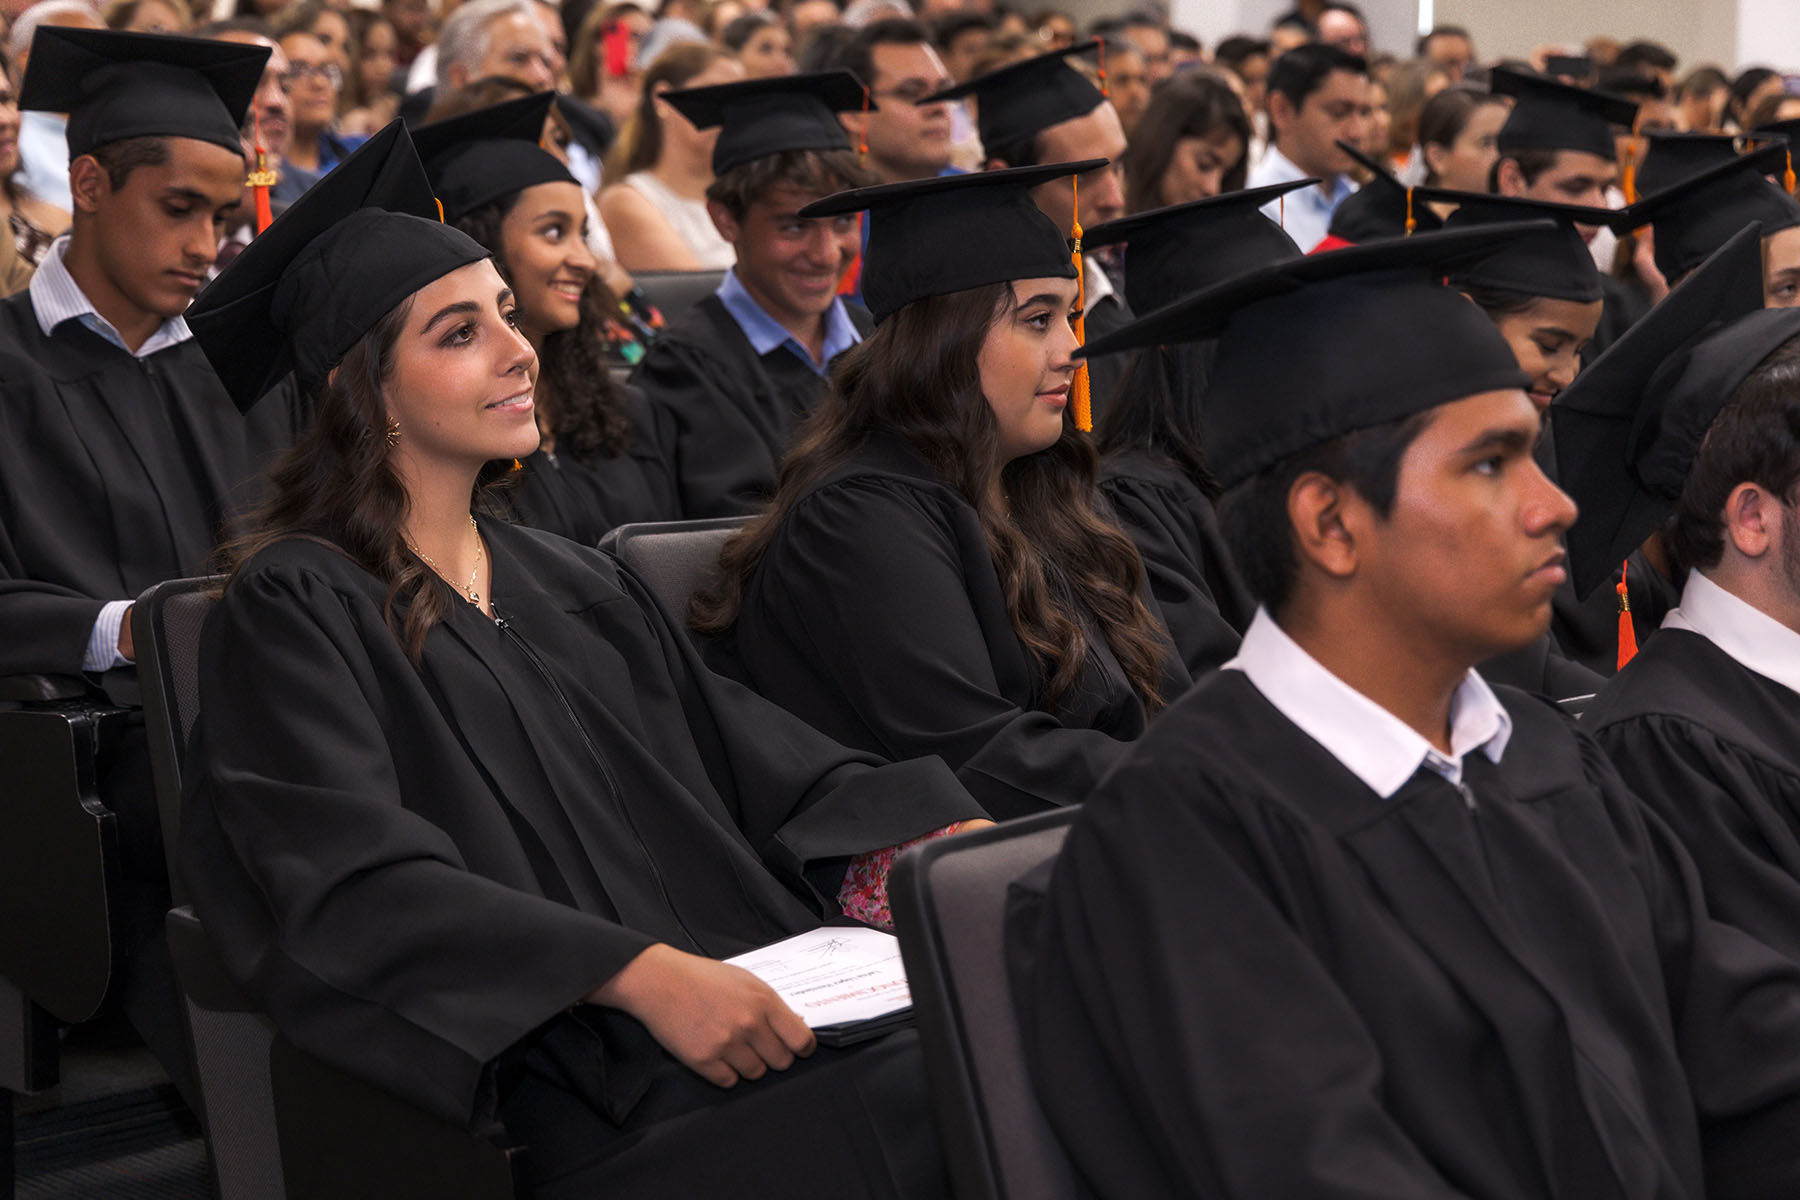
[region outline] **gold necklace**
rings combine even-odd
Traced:
[[[479,607],[481,599],[476,587],[483,558],[483,543],[474,517],[470,514],[469,523],[476,536],[475,566],[469,581],[464,591],[469,602]],[[429,566],[447,582],[451,582],[447,574],[430,557],[419,550],[417,546],[409,543],[409,547],[415,555]]]

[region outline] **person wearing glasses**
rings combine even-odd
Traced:
[[[312,183],[332,169],[365,139],[340,135],[336,129],[336,116],[344,79],[325,41],[311,33],[295,31],[281,37],[279,44],[288,61],[288,69],[282,78],[292,106],[292,126],[285,158],[289,175],[309,176]]]

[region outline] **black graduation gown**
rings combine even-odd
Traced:
[[[1464,760],[1473,810],[1455,785],[1425,769],[1385,801],[1278,711],[1239,671],[1217,671],[1165,714],[1083,808],[1060,858],[1019,883],[1009,898],[1008,961],[1038,1097],[1093,1197],[1478,1198],[1485,1200],[1730,1200],[1800,1194],[1800,967],[1707,914],[1694,868],[1672,835],[1630,795],[1601,752],[1552,706],[1510,689],[1500,693],[1516,724],[1501,764],[1476,751]]]
[[[31,673],[79,674],[93,625],[106,601],[134,599],[145,589],[164,580],[201,574],[228,520],[257,499],[268,463],[296,436],[304,408],[287,387],[265,399],[247,418],[240,413],[191,339],[140,360],[73,320],[44,336],[26,291],[0,302],[0,630],[0,675]]]
[[[884,437],[871,442],[799,500],[776,533],[746,592],[735,630],[712,648],[722,667],[843,744],[891,758],[940,756],[996,820],[1079,801],[1148,724],[1144,707],[1103,639],[1093,633],[1084,676],[1057,716],[1038,709],[1035,665],[1010,625],[1001,585],[974,510],[908,446]],[[1186,689],[1189,677],[1171,649],[1162,693],[1170,699]]]
[[[629,523],[677,520],[681,515],[663,457],[656,445],[648,407],[639,389],[626,387],[626,400],[633,426],[631,442],[622,454],[583,459],[565,451],[536,452],[521,461],[521,469],[513,474],[500,502],[504,510],[520,523],[551,532],[592,547],[612,528]]]
[[[1800,961],[1800,694],[1744,667],[1699,633],[1666,628],[1609,682],[1582,720],[1636,794],[1676,831],[1699,868],[1712,912]]]
[[[647,394],[653,417],[653,437],[666,459],[683,519],[741,515],[758,511],[773,493],[779,465],[795,428],[824,398],[829,383],[791,350],[781,346],[759,357],[719,297],[711,294],[663,332],[633,372],[632,382]],[[872,326],[866,309],[846,302],[846,310],[859,333],[866,335]]]
[[[1143,560],[1150,588],[1179,653],[1195,679],[1214,669],[1234,655],[1242,632],[1254,615],[1256,605],[1231,562],[1210,500],[1177,465],[1149,450],[1134,450],[1108,456],[1102,463],[1100,487],[1121,526],[1131,536]]]
[[[633,1020],[605,1009],[565,1010],[654,942],[720,958],[814,926],[829,915],[848,856],[900,842],[981,812],[938,762],[885,765],[836,745],[746,690],[711,673],[641,585],[607,556],[547,534],[484,519],[499,626],[465,603],[431,631],[416,669],[382,618],[386,587],[324,544],[291,539],[259,553],[232,582],[204,631],[200,671],[202,710],[194,740],[180,862],[196,908],[229,971],[300,1048],[452,1120],[482,1125],[506,1099],[508,1075],[579,1095],[615,1132],[637,1133],[634,1114],[667,1112],[669,1088],[716,1104],[728,1096],[674,1065]]]

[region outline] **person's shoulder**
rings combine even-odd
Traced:
[[[722,369],[733,371],[741,369],[728,365],[731,359],[740,359],[749,352],[748,340],[717,294],[709,292],[686,312],[672,320],[651,345],[638,369],[642,371],[656,366],[685,365],[696,363],[716,364]]]
[[[1682,628],[1656,630],[1633,660],[1607,681],[1583,717],[1584,726],[1597,731],[1623,722],[1661,716],[1692,718],[1715,715],[1720,704],[1713,693],[1722,685],[1728,690],[1749,673],[1701,635]]]
[[[1192,483],[1176,464],[1163,455],[1145,447],[1132,447],[1107,454],[1100,462],[1099,479],[1101,488],[1109,492],[1142,489],[1178,494],[1194,489]]]
[[[938,514],[965,514],[974,519],[974,509],[920,453],[893,438],[872,437],[807,488],[795,502],[793,513],[806,509],[811,516],[830,519],[842,514],[865,513],[876,517],[900,507]]]

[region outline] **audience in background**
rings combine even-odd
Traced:
[[[1498,154],[1496,137],[1511,108],[1506,98],[1458,86],[1444,89],[1427,101],[1419,117],[1418,140],[1422,183],[1469,192],[1485,192]]]
[[[723,46],[734,54],[744,71],[744,77],[750,79],[768,78],[794,73],[795,66],[790,35],[778,17],[765,10],[755,10],[741,15],[725,27],[718,39]]]
[[[1245,187],[1252,131],[1241,101],[1220,76],[1208,69],[1198,69],[1176,76],[1157,88],[1132,136],[1125,158],[1125,211],[1132,214],[1210,197]]]
[[[1303,250],[1310,250],[1326,237],[1332,213],[1356,188],[1349,175],[1355,164],[1335,143],[1362,144],[1370,117],[1368,68],[1365,60],[1330,45],[1305,44],[1276,59],[1268,79],[1271,141],[1263,157],[1251,170],[1247,182],[1254,188],[1310,177],[1319,178],[1319,185],[1290,194],[1264,208],[1265,215],[1283,222],[1288,233]]]
[[[10,295],[26,286],[33,270],[43,259],[55,237],[69,228],[70,214],[33,196],[19,183],[21,115],[18,105],[17,83],[9,63],[0,60],[0,212],[7,224],[0,232],[0,296]]]
[[[193,24],[191,13],[180,0],[111,0],[102,8],[101,17],[108,29],[124,32],[179,34],[189,31]]]
[[[392,84],[398,65],[397,51],[398,39],[393,24],[377,12],[356,8],[349,15],[352,27],[351,64],[340,100],[343,111],[339,126],[345,134],[368,136],[388,123],[398,114],[400,96]]]

